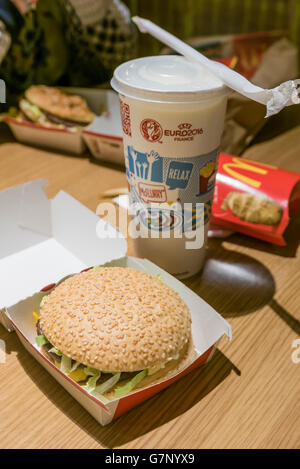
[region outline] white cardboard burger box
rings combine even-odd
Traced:
[[[46,148],[58,150],[76,154],[81,154],[87,149],[83,134],[83,130],[77,131],[73,131],[68,129],[52,128],[48,128],[29,122],[24,122],[12,117],[6,117],[5,120],[17,140],[23,143],[35,146],[41,146]],[[76,94],[85,98],[90,108],[97,116],[106,115],[110,115],[110,108],[116,101],[117,96],[115,92],[110,90],[78,88],[60,88],[64,91]],[[109,136],[99,137],[101,142],[103,137],[105,142],[110,141],[111,144],[115,145],[115,137],[110,138]],[[100,119],[100,123],[97,127],[101,134],[101,122],[105,123],[103,132],[105,135],[106,129],[105,125],[106,119]],[[85,129],[89,129],[88,125]]]
[[[148,260],[126,257],[127,243],[120,233],[63,191],[59,192],[52,200],[48,199],[43,189],[47,181],[36,180],[0,192],[0,215],[2,221],[0,251],[0,282],[2,286],[0,310],[0,321],[8,331],[15,331],[24,347],[100,424],[105,425],[208,361],[211,357],[220,338],[225,334],[231,339],[231,326],[207,303],[178,280]],[[42,354],[35,342],[36,328],[32,313],[39,310],[39,305],[43,296],[51,292],[55,285],[69,276],[71,272],[78,272],[88,267],[101,264],[108,266],[122,266],[144,271],[154,276],[160,274],[164,282],[177,291],[190,308],[192,317],[192,334],[197,354],[195,360],[184,370],[167,379],[143,389],[139,389],[127,396],[104,403],[90,394],[61,371],[46,357]],[[96,234],[96,223],[98,235],[102,231],[117,236],[99,239]]]

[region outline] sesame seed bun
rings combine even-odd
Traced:
[[[86,125],[93,121],[95,115],[89,108],[84,98],[80,96],[65,93],[56,88],[42,85],[34,85],[27,89],[25,93],[25,98],[30,102],[35,105],[43,111],[47,113],[48,117],[55,117],[68,120],[74,125],[76,123]]]
[[[170,373],[172,366],[178,367],[181,360],[190,356],[191,332],[191,318],[189,309],[177,293],[163,282],[143,272],[128,268],[108,267],[94,269],[74,275],[60,284],[50,293],[40,309],[40,326],[47,339],[64,354],[85,365],[109,372],[133,372],[165,364],[163,374]]]

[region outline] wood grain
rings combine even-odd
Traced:
[[[22,348],[15,333],[10,334],[0,325],[0,339],[5,340],[7,348],[7,363],[0,365],[0,448],[246,448],[300,448],[300,364],[294,364],[291,359],[293,339],[299,338],[300,260],[297,252],[299,225],[292,230],[293,241],[288,248],[280,249],[262,242],[236,234],[224,241],[209,240],[208,260],[202,273],[185,282],[229,320],[233,328],[234,339],[230,344],[223,338],[213,360],[204,368],[197,370],[108,426],[102,427]],[[125,175],[121,168],[96,164],[88,159],[57,154],[11,142],[0,145],[0,189],[37,178],[49,180],[48,193],[51,197],[60,189],[67,191],[92,210],[96,210],[99,194],[106,190],[126,185]],[[292,143],[290,136],[277,142],[262,144],[252,148],[247,156],[262,161],[272,162],[288,169],[300,171],[299,154],[300,128]],[[129,254],[133,253],[129,242]]]

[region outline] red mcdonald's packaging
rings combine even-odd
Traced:
[[[262,163],[222,153],[220,153],[211,218],[211,223],[236,231],[282,246],[286,245],[284,234],[290,220],[300,209],[300,174],[295,173]]]

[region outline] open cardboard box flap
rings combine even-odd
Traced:
[[[99,264],[124,256],[127,250],[127,244],[125,238],[111,226],[62,190],[53,199],[49,199],[42,188],[48,183],[42,180],[35,180],[0,192],[1,241],[0,246],[0,279],[1,288],[0,309],[14,304],[18,301],[31,295],[45,286],[72,272],[79,271],[92,265]],[[99,233],[109,230],[115,236],[110,238],[100,238]]]

